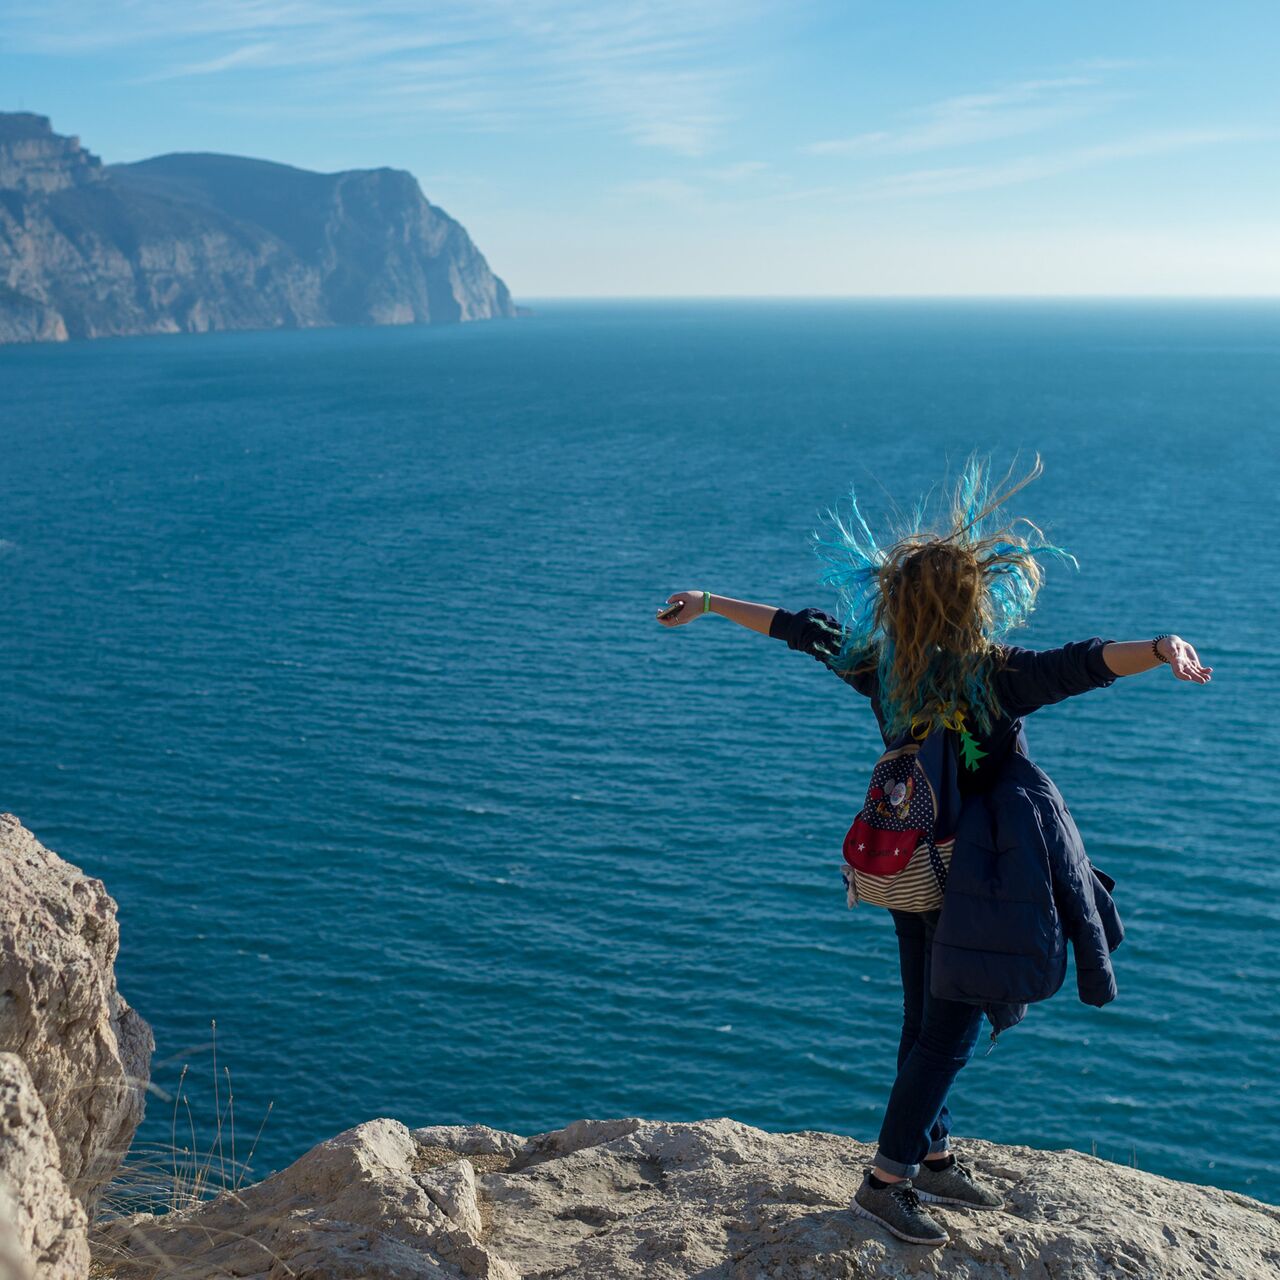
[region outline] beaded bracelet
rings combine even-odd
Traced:
[[[703,592],[703,607],[702,612],[706,613],[710,611],[710,592],[705,590]]]
[[[1154,654],[1158,660],[1163,663],[1167,663],[1171,660],[1161,654],[1158,649],[1158,644],[1161,639],[1170,638],[1169,633],[1163,633],[1155,637],[1152,641],[1152,649]]]

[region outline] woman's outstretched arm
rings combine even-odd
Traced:
[[[841,649],[842,630],[838,619],[820,609],[812,607],[793,612],[784,608],[710,595],[710,612],[716,612],[754,631],[785,642],[790,649],[806,652],[864,696],[872,697],[876,682],[874,667],[838,668],[831,664]],[[668,598],[667,607],[681,603],[680,610],[669,618],[658,618],[667,626],[674,626],[702,615],[703,592],[680,592]]]
[[[1000,645],[1000,658],[993,676],[998,702],[1010,719],[1026,715],[1044,706],[1096,689],[1112,686],[1120,676],[1132,675],[1164,665],[1152,650],[1152,640],[1123,642],[1096,636],[1047,650],[1031,650],[1009,645]],[[1169,659],[1168,665],[1178,679],[1207,684],[1212,669],[1201,665],[1194,649],[1179,637],[1171,636],[1159,640],[1161,654]]]
[[[1118,676],[1138,674],[1162,665],[1153,648],[1151,639],[1126,642],[1110,642],[1102,647],[1101,656],[1107,667]],[[1202,665],[1194,648],[1180,637],[1171,634],[1156,641],[1160,653],[1166,660],[1176,678],[1201,683],[1208,683],[1213,668]]]
[[[759,633],[768,635],[770,623],[777,610],[776,606],[749,602],[718,595],[710,594],[708,612],[716,613]],[[703,591],[682,591],[669,596],[666,601],[667,607],[682,602],[682,607],[672,616],[658,619],[667,627],[682,625],[702,615],[703,607]]]

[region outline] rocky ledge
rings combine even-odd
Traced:
[[[175,1216],[129,1218],[99,1229],[94,1250],[104,1269],[118,1276],[374,1278],[478,1277],[484,1280],[627,1280],[758,1280],[962,1275],[969,1280],[1129,1277],[1145,1280],[1273,1280],[1280,1272],[1280,1211],[1237,1193],[1179,1183],[1071,1151],[1049,1152],[966,1140],[965,1158],[1007,1195],[1005,1211],[936,1210],[952,1237],[941,1249],[902,1244],[847,1209],[872,1148],[852,1139],[819,1132],[770,1133],[727,1119],[674,1123],[629,1119],[585,1120],[529,1139],[479,1126],[410,1129],[391,1119],[373,1120],[322,1144],[265,1182]]]

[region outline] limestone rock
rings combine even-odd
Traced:
[[[23,1060],[44,1108],[58,1148],[62,1175],[78,1199],[91,1210],[97,1191],[113,1174],[141,1118],[154,1041],[149,1026],[129,1007],[116,988],[113,966],[118,950],[117,907],[99,880],[88,877],[39,843],[11,813],[0,815],[0,1052],[12,1052]]]
[[[282,1172],[237,1193],[225,1192],[200,1207],[159,1217],[140,1215],[99,1226],[94,1246],[117,1277],[158,1275],[195,1278],[216,1275],[273,1278],[291,1273],[317,1280],[449,1280],[520,1280],[517,1272],[483,1246],[475,1174],[465,1159],[438,1165],[429,1154],[441,1148],[418,1143],[404,1125],[386,1118],[367,1122],[317,1146]]]
[[[870,1280],[874,1277],[963,1276],[968,1280],[1079,1280],[1124,1276],[1151,1280],[1273,1280],[1280,1272],[1280,1211],[1237,1193],[1184,1184],[1070,1151],[1050,1152],[960,1139],[965,1159],[1006,1194],[1007,1209],[986,1213],[938,1206],[952,1241],[938,1250],[904,1244],[847,1210],[873,1147],[822,1132],[770,1133],[723,1118],[688,1124],[626,1119],[581,1122],[527,1139],[478,1126],[434,1126],[412,1132],[392,1120],[376,1120],[322,1144],[286,1170],[247,1190],[170,1219],[137,1217],[110,1227],[110,1244],[134,1260],[112,1266],[120,1278],[158,1275],[151,1250],[170,1256],[164,1275],[274,1277],[286,1274],[281,1263],[310,1280],[487,1277],[497,1280],[693,1280]]]
[[[0,1274],[8,1280],[80,1280],[88,1273],[89,1257],[86,1214],[81,1204],[70,1192],[61,1172],[58,1148],[44,1108],[23,1060],[13,1053],[0,1053]]]
[[[53,134],[47,118],[27,112],[0,113],[0,188],[22,193],[46,195],[102,180],[103,174],[100,159],[81,147],[78,137]]]
[[[426,1146],[436,1146],[464,1155],[495,1155],[513,1158],[525,1144],[524,1138],[480,1124],[463,1126],[438,1125],[415,1129],[412,1135],[417,1142]]]

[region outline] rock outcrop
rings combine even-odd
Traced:
[[[1280,1273],[1280,1211],[1236,1193],[1187,1185],[1080,1154],[964,1141],[966,1159],[1006,1194],[1007,1209],[986,1213],[938,1207],[952,1240],[939,1250],[903,1244],[847,1210],[872,1147],[822,1132],[768,1133],[724,1118],[682,1125],[630,1119],[581,1122],[527,1139],[478,1126],[410,1130],[393,1120],[377,1119],[323,1143],[287,1169],[252,1187],[175,1215],[123,1219],[101,1229],[95,1246],[116,1277],[307,1276],[309,1280],[454,1280],[458,1277],[605,1280],[807,1280],[960,1275],[969,1280],[1094,1280],[1099,1276],[1157,1280],[1271,1280]]]
[[[87,1237],[87,1221],[84,1208],[70,1192],[61,1173],[59,1151],[43,1105],[22,1059],[12,1053],[0,1053],[0,1275],[9,1280],[78,1280],[87,1274],[90,1260]]]
[[[426,200],[411,174],[387,168],[321,174],[260,160],[213,154],[171,154],[135,163],[104,166],[74,138],[53,134],[48,118],[27,113],[0,113],[0,343],[129,334],[315,326],[447,323],[516,315],[510,295],[460,224]]]
[[[119,994],[113,968],[118,949],[116,906],[101,881],[87,876],[43,846],[12,814],[0,814],[0,1053],[13,1053],[26,1065],[56,1141],[61,1175],[77,1199],[91,1212],[99,1188],[112,1177],[141,1119],[154,1041],[149,1027]]]

